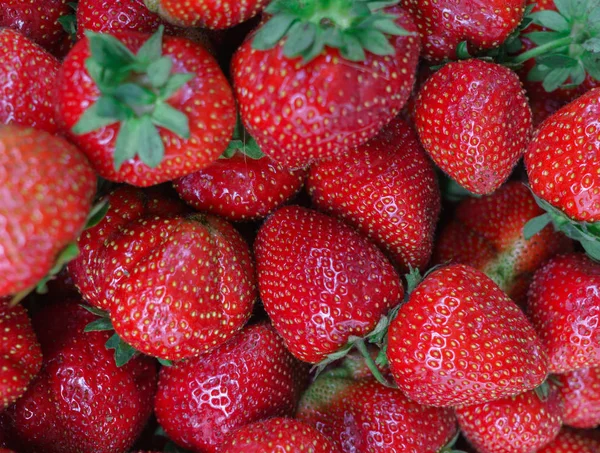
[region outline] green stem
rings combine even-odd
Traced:
[[[552,50],[570,45],[575,41],[571,36],[562,38],[542,45],[529,50],[517,56],[510,61],[512,63],[520,64],[530,59],[538,57]]]
[[[397,387],[389,383],[382,374],[373,360],[363,339],[357,340],[354,344],[357,349],[361,354],[364,358],[367,366],[377,381],[383,385],[387,387],[393,388],[397,388]]]

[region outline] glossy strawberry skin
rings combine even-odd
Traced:
[[[14,294],[33,286],[51,269],[60,251],[77,237],[84,226],[95,190],[95,175],[85,156],[65,140],[41,131],[14,125],[0,126],[0,187],[2,187],[0,213],[0,296]]]
[[[551,383],[548,397],[544,401],[532,390],[519,395],[483,404],[456,408],[455,412],[462,432],[479,453],[533,453],[554,439],[558,434],[562,425],[563,404],[558,387]]]
[[[83,135],[76,135],[71,131],[85,110],[99,98],[100,92],[85,68],[85,61],[90,56],[89,43],[87,37],[78,42],[67,56],[59,73],[57,106],[61,124],[69,138],[85,152],[99,174],[110,181],[126,183],[137,186],[148,186],[175,179],[208,166],[225,150],[231,138],[235,120],[235,110],[233,94],[227,81],[214,58],[201,46],[183,38],[165,37],[163,41],[162,53],[173,60],[173,73],[192,73],[197,75],[168,100],[171,106],[183,112],[188,116],[190,128],[190,139],[183,139],[167,129],[158,128],[165,145],[165,159],[155,168],[150,168],[137,158],[126,161],[117,172],[114,167],[114,151],[119,124],[115,123]],[[134,54],[150,36],[134,32],[124,32],[116,35]]]
[[[529,291],[528,304],[529,315],[548,354],[551,373],[564,373],[585,367],[600,365],[600,327],[596,321],[600,310],[600,266],[583,254],[574,253],[553,258],[540,269],[536,273]]]
[[[496,64],[472,59],[448,64],[431,76],[419,92],[415,109],[415,123],[423,146],[440,168],[467,190],[477,194],[490,194],[503,184],[524,152],[531,135],[531,111],[526,97],[517,75],[509,69]]]
[[[561,109],[545,120],[537,130],[525,154],[525,163],[531,187],[535,194],[563,212],[569,217],[577,221],[590,222],[600,221],[600,173],[589,170],[597,167],[599,143],[597,119],[600,114],[600,88],[591,90]]]
[[[316,160],[341,155],[374,137],[380,129],[398,114],[408,98],[413,87],[420,46],[418,37],[414,35],[392,38],[392,44],[396,51],[396,56],[377,56],[368,52],[364,62],[350,62],[342,58],[337,50],[329,48],[309,63],[302,64],[300,58],[290,59],[284,56],[282,44],[268,51],[259,51],[252,48],[252,34],[233,56],[232,71],[236,94],[244,124],[263,152],[289,169],[304,167]],[[397,24],[412,32],[416,32],[416,28],[408,14],[399,8],[393,8],[389,11],[398,14]]]
[[[300,170],[294,171],[287,170],[267,157],[252,159],[239,152],[230,158],[219,159],[207,168],[174,181],[174,187],[184,201],[197,210],[218,215],[232,221],[242,221],[259,219],[266,216],[295,194],[301,189],[306,172]]]
[[[596,453],[600,452],[600,442],[586,435],[588,432],[563,429],[559,435],[555,439],[546,446],[537,451],[536,453]]]
[[[155,407],[157,419],[170,438],[183,447],[199,453],[216,453],[228,434],[234,430],[249,423],[270,417],[292,415],[307,377],[307,368],[296,361],[286,349],[281,339],[271,327],[263,323],[246,328],[222,346],[204,355],[176,363],[171,367],[165,367],[161,370]]]
[[[288,206],[279,210],[265,222],[259,231],[255,244],[259,288],[261,299],[275,327],[284,340],[289,351],[303,361],[317,363],[346,344],[351,335],[362,337],[369,333],[376,325],[382,316],[401,301],[404,292],[399,278],[391,264],[377,248],[341,221],[317,212],[296,206]]]
[[[534,388],[543,382],[547,374],[547,359],[541,343],[529,321],[513,301],[496,286],[494,282],[477,269],[457,264],[438,269],[430,273],[411,295],[408,302],[401,306],[397,316],[390,325],[387,354],[393,376],[400,389],[411,399],[422,404],[437,406],[452,406],[478,404],[518,394]]]
[[[436,224],[440,210],[440,194],[433,166],[420,145],[416,134],[404,120],[396,118],[375,138],[340,157],[316,163],[310,169],[307,181],[307,188],[316,206],[346,220],[387,252],[404,271],[410,267],[423,269],[430,260]]]
[[[564,424],[575,428],[590,429],[597,427],[600,423],[600,367],[590,367],[577,370],[564,374],[555,376],[561,385],[560,392],[565,405],[563,417]]]

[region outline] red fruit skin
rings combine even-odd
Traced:
[[[71,301],[47,306],[33,318],[34,324],[44,350],[44,362],[42,370],[23,397],[8,410],[12,434],[18,442],[21,452],[43,451],[49,453],[116,453],[127,451],[134,442],[151,414],[157,379],[155,362],[148,357],[138,356],[119,369],[115,364],[112,352],[103,346],[111,334],[107,332],[83,333],[83,328],[96,317],[79,306],[79,301]]]
[[[84,227],[96,186],[95,174],[86,158],[79,150],[62,138],[41,131],[14,125],[0,126],[0,276],[0,297],[16,293],[31,287],[47,274],[54,264],[58,254],[68,244],[74,241]]]
[[[304,167],[317,160],[344,154],[375,136],[381,128],[398,114],[410,95],[414,83],[420,45],[417,34],[392,38],[391,43],[396,51],[395,56],[377,56],[368,52],[364,62],[350,62],[342,58],[337,50],[329,48],[309,63],[302,64],[300,58],[290,59],[284,56],[281,44],[270,50],[260,51],[252,48],[252,34],[233,56],[232,69],[235,91],[244,124],[263,152],[284,166],[291,168]],[[412,33],[417,31],[409,15],[399,8],[390,8],[386,11],[399,15],[396,23]]]
[[[522,393],[540,385],[547,376],[547,359],[541,344],[533,328],[518,306],[483,273],[465,265],[455,264],[431,272],[415,290],[390,325],[387,354],[393,376],[400,389],[414,402],[440,407],[479,404]]]
[[[600,423],[600,367],[590,367],[577,370],[561,375],[556,376],[561,385],[560,391],[565,407],[563,415],[563,421],[565,425],[571,426],[576,428],[589,429],[596,428]]]
[[[174,181],[174,187],[184,201],[197,210],[221,216],[232,221],[257,220],[266,216],[298,192],[302,187],[306,173],[300,170],[294,171],[287,170],[267,157],[252,159],[239,152],[227,159],[219,159],[207,168]]]
[[[552,441],[558,434],[562,425],[563,404],[559,390],[557,386],[550,384],[550,392],[546,400],[542,401],[535,391],[529,391],[516,396],[506,398],[483,404],[456,408],[455,412],[462,432],[479,453],[532,453]]]
[[[415,110],[415,124],[424,148],[440,168],[467,190],[477,194],[491,194],[503,184],[524,152],[531,135],[531,111],[526,97],[517,75],[508,68],[492,63],[471,59],[448,64],[431,76],[418,94]]]
[[[549,444],[536,452],[537,453],[600,453],[600,442],[588,436],[587,437],[588,432],[563,429],[559,435]]]
[[[479,50],[494,48],[501,44],[520,23],[524,12],[526,0],[488,0],[477,2],[466,0],[458,0],[450,2],[445,2],[421,0],[402,0],[399,4],[411,13],[416,23],[423,42],[423,56],[430,60],[437,61],[456,58],[456,47],[463,41],[467,41],[470,49]]]
[[[39,129],[52,133],[56,132],[58,128],[55,121],[55,112],[53,104],[52,93],[59,68],[58,60],[41,47],[20,33],[8,28],[0,29],[0,59],[2,63],[0,67],[0,123],[7,124],[14,123]]]
[[[573,220],[585,222],[600,222],[600,173],[597,172],[600,146],[599,130],[597,120],[600,113],[600,89],[596,87],[547,118],[537,130],[525,154],[525,163],[532,191],[538,196],[563,212]]]
[[[283,338],[289,351],[303,361],[317,363],[346,344],[350,336],[363,337],[374,329],[381,317],[402,300],[404,292],[401,282],[392,265],[378,248],[341,221],[317,212],[296,206],[289,206],[281,209],[267,219],[259,231],[255,244],[255,250],[260,296],[274,326]]]
[[[292,415],[306,381],[307,368],[295,360],[285,348],[282,340],[270,326],[260,324],[248,327],[223,345],[204,355],[176,363],[170,367],[163,367],[160,373],[155,409],[157,419],[169,437],[183,447],[199,453],[218,453],[227,435],[237,428],[268,417]]]
[[[42,354],[41,349],[32,327],[26,310],[21,306],[9,307],[10,298],[0,298],[0,330],[2,334],[0,344],[0,412],[19,398],[26,390],[30,382],[40,370],[42,363]]]
[[[560,252],[570,251],[572,242],[562,234],[555,231],[552,226],[548,226],[529,240],[524,239],[523,228],[528,221],[545,212],[537,205],[528,188],[520,182],[512,180],[492,194],[481,198],[468,198],[460,203],[451,222],[443,227],[436,244],[434,262],[439,264],[452,262],[466,264],[482,271],[516,302],[524,306],[526,302],[528,288],[534,273],[546,260]]]
[[[190,138],[186,140],[163,128],[158,129],[165,145],[165,159],[155,168],[150,168],[137,158],[126,161],[117,173],[114,167],[114,149],[120,125],[116,123],[83,135],[75,135],[71,131],[85,110],[98,99],[101,93],[85,68],[85,60],[90,56],[89,43],[87,37],[78,42],[66,57],[58,76],[57,108],[62,127],[71,140],[85,152],[99,174],[106,179],[142,187],[153,185],[178,178],[206,167],[216,160],[228,145],[231,138],[236,116],[233,94],[227,81],[214,58],[201,46],[183,38],[164,37],[162,47],[163,55],[173,59],[173,73],[192,73],[197,75],[169,99],[170,105],[188,115],[190,127]],[[135,53],[150,36],[131,31],[114,35]]]
[[[555,257],[536,272],[528,294],[528,311],[532,321],[548,355],[550,372],[563,373],[590,366],[600,365],[600,326],[597,321],[600,311],[600,266],[583,254],[575,253]]]
[[[331,213],[344,219],[388,253],[403,271],[409,268],[424,268],[430,260],[436,224],[440,211],[440,193],[433,166],[422,148],[414,131],[403,119],[397,117],[375,138],[340,157],[315,163],[310,169],[307,181],[307,188],[315,205],[320,209]]]

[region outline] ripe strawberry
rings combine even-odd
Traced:
[[[437,264],[450,262],[466,264],[482,271],[489,277],[505,292],[519,304],[525,304],[527,291],[533,275],[543,262],[558,253],[570,250],[570,242],[565,236],[548,226],[527,241],[524,237],[523,230],[527,222],[543,213],[542,209],[538,207],[528,188],[520,182],[514,181],[506,184],[491,195],[480,198],[468,198],[461,202],[455,212],[453,220],[444,226],[437,242],[434,260]]]
[[[407,13],[396,7],[370,12],[369,8],[354,8],[356,2],[338,2],[341,9],[327,8],[328,0],[313,1],[310,7],[294,9],[292,1],[276,0],[266,10],[275,14],[273,18],[247,39],[234,56],[232,67],[235,88],[243,122],[264,153],[288,168],[304,167],[316,160],[344,154],[375,136],[381,128],[398,114],[408,98],[413,85],[420,47],[415,26]],[[279,43],[279,39],[287,33],[285,44]],[[389,37],[391,31],[397,36]]]
[[[0,331],[2,335],[0,343],[0,412],[11,404],[25,392],[30,382],[39,371],[42,364],[42,355],[40,346],[33,330],[26,310],[22,306],[9,307],[10,298],[0,298]]]
[[[563,429],[559,435],[553,441],[543,448],[537,451],[536,453],[600,453],[600,442],[586,435],[587,432]]]
[[[82,333],[84,326],[94,317],[73,301],[48,306],[33,317],[34,324],[44,351],[44,362],[42,370],[23,397],[8,410],[12,434],[20,443],[19,451],[43,451],[47,453],[116,453],[128,451],[151,414],[157,376],[154,361],[142,356],[133,359],[125,367],[117,368],[104,345],[110,335],[105,332]]]
[[[517,75],[505,67],[492,63],[473,59],[448,64],[429,78],[419,93],[415,109],[415,124],[424,147],[436,163],[452,178],[469,191],[479,194],[489,194],[496,190],[509,176],[513,168],[523,154],[531,133],[531,111]]]
[[[106,216],[95,228],[87,230],[78,241],[83,253],[69,265],[70,273],[85,299],[92,305],[108,310],[115,330],[123,340],[138,350],[156,357],[173,360],[194,356],[211,349],[226,341],[245,324],[251,313],[255,295],[254,269],[248,247],[238,232],[224,220],[203,214],[173,215],[182,209],[175,203],[174,207],[168,200],[153,199],[137,189],[122,187],[109,196],[110,208]]]
[[[94,173],[85,156],[65,140],[45,132],[14,125],[0,126],[0,184],[3,201],[0,205],[0,218],[4,220],[0,239],[0,297],[28,290],[51,271],[56,262],[61,262],[73,248],[67,246],[75,240],[84,226],[96,185]]]
[[[547,359],[533,328],[525,316],[512,300],[501,291],[485,274],[468,266],[457,264],[438,269],[430,273],[411,294],[408,302],[401,306],[397,316],[390,324],[387,355],[395,381],[411,400],[423,404],[438,406],[454,406],[479,404],[522,393],[540,385],[547,376]]]
[[[433,238],[440,209],[440,195],[433,166],[421,146],[415,133],[404,120],[397,118],[373,140],[342,156],[315,164],[311,167],[307,181],[307,188],[316,206],[343,218],[389,253],[397,264],[406,270],[410,267],[424,268],[429,261],[433,244]]]
[[[259,231],[255,244],[259,288],[261,298],[274,326],[283,338],[289,351],[303,361],[314,363],[322,361],[354,340],[349,337],[363,337],[369,334],[388,311],[402,300],[404,291],[399,278],[391,264],[379,250],[355,231],[340,221],[317,212],[296,206],[289,206],[279,210],[266,221]]]
[[[578,428],[594,428],[600,425],[600,367],[590,367],[577,370],[561,375],[557,375],[556,378],[561,385],[560,391],[564,404],[563,423],[567,425]]]
[[[307,377],[307,369],[293,358],[285,348],[282,340],[270,326],[259,324],[245,329],[226,343],[206,354],[161,369],[155,406],[157,419],[169,437],[178,444],[195,452],[210,453],[217,452],[228,434],[237,428],[268,417],[290,415],[294,411]]]
[[[101,176],[108,180],[140,186],[147,186],[174,179],[204,168],[217,159],[229,143],[235,120],[235,109],[232,91],[214,58],[201,46],[183,38],[167,37],[162,43],[162,28],[151,37],[133,32],[124,32],[115,36],[104,34],[90,33],[75,45],[66,58],[59,75],[58,110],[69,137],[86,153]]]
[[[600,266],[582,254],[574,253],[555,257],[536,272],[529,292],[528,307],[531,319],[548,355],[550,371],[554,373],[564,373],[585,367],[600,365],[600,326],[597,321],[598,313],[600,309]]]
[[[455,412],[462,432],[479,453],[533,453],[554,439],[558,434],[562,425],[562,416],[563,405],[558,387],[551,383],[542,385],[547,386],[548,395],[538,396],[538,392],[533,390],[518,395],[487,403],[456,408]]]

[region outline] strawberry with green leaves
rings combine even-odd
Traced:
[[[207,167],[225,150],[230,140],[235,122],[235,107],[231,88],[214,58],[201,46],[183,38],[167,37],[163,40],[163,27],[152,36],[131,32],[125,32],[115,35],[88,32],[85,39],[78,42],[65,59],[59,76],[57,101],[60,118],[70,138],[87,154],[98,173],[105,179],[140,186],[147,186],[174,179]]]
[[[600,424],[600,367],[596,366],[593,367],[583,368],[556,376],[557,381],[560,385],[560,391],[564,404],[563,420],[564,424],[575,428],[588,429],[597,428]]]

